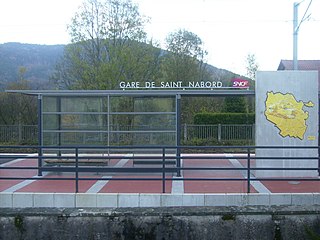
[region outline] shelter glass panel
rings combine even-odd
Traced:
[[[175,98],[169,97],[140,97],[134,99],[134,108],[135,112],[175,112]]]
[[[70,130],[106,130],[107,128],[107,120],[106,115],[100,114],[63,114],[65,115],[61,115],[61,129]]]
[[[61,100],[61,112],[107,112],[107,103],[106,98],[102,97],[62,97]]]
[[[61,133],[61,144],[64,145],[107,145],[108,139],[108,134],[105,132],[65,132]]]
[[[110,145],[118,146],[125,145],[140,145],[147,146],[168,145],[175,145],[176,143],[176,134],[173,130],[173,132],[116,132],[110,133]]]
[[[174,96],[161,97],[147,96],[111,96],[105,95],[96,97],[80,96],[43,96],[43,106],[42,110],[43,118],[42,128],[43,132],[43,145],[106,145],[176,145],[176,100]]]
[[[42,111],[45,112],[57,112],[58,110],[58,100],[57,102],[58,98],[56,97],[44,97],[43,100],[43,107]]]
[[[46,130],[59,130],[59,115],[55,114],[45,114],[43,117],[43,129]]]

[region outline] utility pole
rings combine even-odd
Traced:
[[[298,25],[298,7],[304,0],[298,3],[294,1],[293,23],[293,68],[294,70],[298,70],[298,33],[301,23],[305,21],[306,20],[308,20],[311,14],[310,13],[307,17],[306,15],[312,2],[312,0],[310,0],[309,4],[303,16],[303,17],[299,23]]]
[[[300,3],[295,2],[294,4],[293,21],[293,70],[298,70],[298,62],[297,57],[298,45],[297,47],[298,41],[298,7]]]

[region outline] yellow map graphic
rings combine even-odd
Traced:
[[[267,98],[265,103],[266,107],[265,114],[267,120],[275,124],[276,127],[280,130],[279,134],[283,137],[289,136],[290,137],[298,138],[302,141],[307,128],[306,121],[309,116],[308,112],[303,110],[303,107],[313,107],[314,103],[310,101],[309,102],[297,101],[293,94],[289,93],[284,94],[282,93],[275,93],[271,92],[267,92]]]

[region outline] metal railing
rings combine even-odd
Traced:
[[[183,124],[181,129],[183,144],[190,144],[194,140],[205,140],[201,143],[212,142],[216,142],[218,143],[226,141],[241,141],[250,145],[254,143],[255,135],[255,125],[238,125],[228,124],[206,125]],[[37,125],[0,125],[0,143],[13,144],[37,144],[38,141],[37,136]],[[89,131],[87,134],[82,132],[70,132],[67,141],[76,143],[76,142],[84,144],[94,141],[102,141],[105,137],[103,132],[97,135],[100,139],[90,139],[90,134],[93,135]],[[118,132],[112,128],[112,133],[111,137],[113,141],[118,145],[129,140],[134,136],[129,134],[132,130],[130,126],[126,126],[126,132]],[[172,133],[163,133],[163,142],[173,141]],[[151,142],[154,137],[155,133],[145,133],[145,142]],[[126,134],[130,136],[126,137]],[[125,138],[124,140],[120,138]]]
[[[37,138],[38,130],[38,126],[36,125],[0,125],[0,143],[4,143],[19,144],[25,143],[29,144],[32,143],[36,143],[36,145],[38,140]]]
[[[37,150],[38,154],[29,155],[21,157],[20,155],[6,155],[0,154],[0,161],[6,160],[11,161],[17,158],[27,160],[32,159],[36,161],[35,166],[12,164],[6,163],[0,165],[0,170],[3,174],[0,175],[0,181],[21,180],[51,180],[74,181],[75,185],[75,192],[79,192],[79,182],[85,181],[161,181],[162,185],[162,192],[166,194],[166,182],[175,181],[233,181],[246,183],[246,192],[250,194],[252,183],[256,181],[320,181],[319,174],[320,169],[319,165],[318,146],[305,146],[301,147],[283,146],[279,147],[275,146],[209,146],[184,146],[174,147],[170,146],[148,147],[137,146],[107,147],[65,146],[56,147],[40,146],[6,146],[6,148],[12,148],[16,149],[31,148]],[[309,154],[302,156],[271,156],[265,155],[261,156],[257,156],[253,153],[258,150],[271,150],[278,149],[282,151],[287,150],[296,150],[305,153],[313,150],[313,157]],[[194,171],[202,171],[202,173],[227,171],[228,173],[240,172],[233,177],[203,177],[207,174],[201,174],[197,177],[184,177],[185,173]],[[299,166],[283,167],[283,164],[265,167],[259,167],[257,163],[260,160],[267,161],[276,163],[278,161],[302,161],[305,163]],[[134,162],[132,166],[124,166],[118,167],[100,164],[104,161],[117,160],[123,159]],[[232,161],[237,160],[239,164],[230,166],[216,166],[215,161],[225,160]],[[181,154],[186,150],[195,149],[206,152],[206,154]],[[235,156],[227,153],[234,149],[241,149],[245,154]],[[285,173],[294,173],[295,176],[271,176],[278,171]],[[204,166],[195,163],[202,160],[212,161],[212,165],[208,166]],[[108,177],[100,177],[93,174],[88,176],[83,173],[108,173]],[[22,172],[33,170],[37,174],[33,176],[23,176]],[[191,167],[185,166],[182,162],[186,163],[188,161],[195,161]],[[58,176],[46,176],[45,172],[53,172],[58,174]],[[209,150],[219,151],[224,154],[208,154]],[[121,173],[130,173],[135,177],[127,177],[121,176]],[[295,177],[297,173],[302,173],[307,175],[307,177]],[[62,173],[73,173],[73,176],[62,177]],[[155,177],[142,177],[147,173],[155,174]],[[15,170],[16,175],[5,174],[13,170]],[[110,177],[110,174],[118,174],[117,178]],[[261,171],[263,176],[257,173]],[[138,166],[138,164],[143,164],[143,166]],[[172,178],[176,176],[179,178]]]
[[[255,136],[255,124],[227,124],[205,125],[201,125],[183,124],[183,138],[184,142],[192,141],[190,140],[195,139],[201,139],[215,141],[219,142],[226,141],[233,141],[240,140],[254,143]]]

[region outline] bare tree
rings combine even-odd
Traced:
[[[169,81],[200,81],[208,78],[205,67],[205,58],[208,52],[204,49],[202,40],[195,34],[186,30],[180,30],[169,34],[166,39],[166,46],[167,54],[163,61],[163,70],[164,78]]]
[[[159,59],[160,49],[154,47],[153,43],[147,41],[147,36],[143,26],[148,22],[148,18],[140,15],[138,6],[130,0],[86,0],[80,8],[73,18],[71,23],[68,28],[72,41],[71,45],[67,46],[63,57],[57,65],[53,78],[59,87],[66,88],[97,89],[115,89],[120,81],[147,81],[155,75]]]
[[[255,54],[248,54],[246,58],[246,63],[247,77],[253,80],[255,80],[256,73],[257,69],[258,71],[259,65],[257,62]]]

